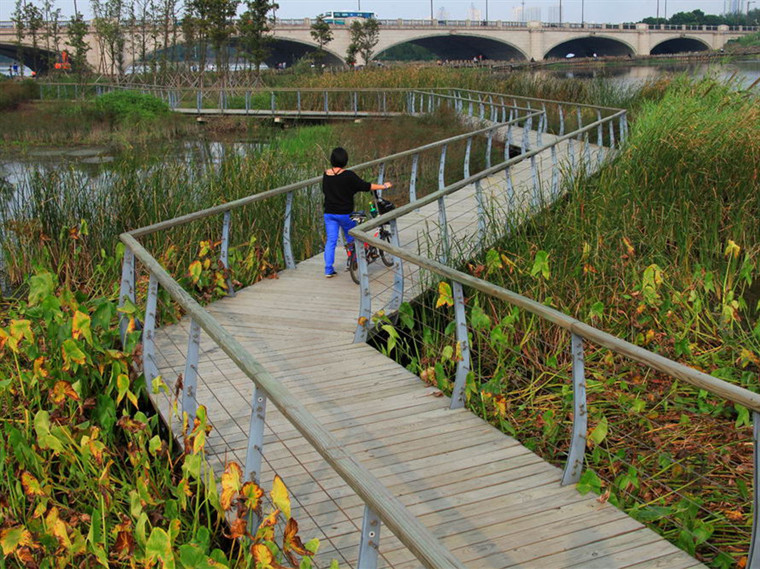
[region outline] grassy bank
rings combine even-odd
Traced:
[[[643,104],[624,153],[591,180],[578,184],[565,201],[520,226],[500,245],[467,266],[469,272],[556,308],[643,347],[755,391],[760,364],[760,329],[757,319],[760,231],[757,226],[760,152],[760,115],[756,99],[709,80],[693,85],[684,81],[674,86],[660,102]],[[588,466],[580,488],[593,489],[715,567],[743,567],[751,528],[751,420],[746,410],[604,350],[587,345],[585,355],[589,397]],[[470,408],[549,459],[563,464],[572,416],[569,335],[518,310],[474,292],[468,297],[476,379],[467,384]],[[409,349],[396,352],[426,380],[449,390],[456,362],[450,309],[436,309],[434,296],[405,309],[397,330]]]

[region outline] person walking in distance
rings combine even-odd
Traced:
[[[324,172],[322,184],[322,191],[324,195],[324,220],[326,232],[326,244],[324,253],[325,275],[329,279],[337,274],[334,267],[335,254],[339,232],[342,228],[347,247],[353,243],[353,237],[347,233],[355,224],[350,215],[353,210],[353,198],[356,193],[374,191],[391,188],[392,183],[376,184],[365,181],[352,171],[345,168],[348,163],[348,152],[340,146],[332,150],[330,157],[331,167]]]

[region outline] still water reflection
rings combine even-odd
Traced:
[[[541,72],[547,75],[559,78],[609,78],[624,84],[634,84],[657,79],[678,74],[684,74],[696,77],[711,76],[724,80],[732,78],[737,81],[741,87],[748,87],[760,79],[760,57],[748,57],[733,60],[729,63],[720,64],[710,63],[673,63],[644,65],[638,64],[577,68]]]

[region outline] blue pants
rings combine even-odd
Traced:
[[[324,219],[327,239],[324,253],[325,269],[325,275],[334,272],[335,250],[337,245],[339,230],[342,228],[346,244],[352,243],[354,239],[347,232],[357,224],[351,219],[349,214],[330,214],[324,213]]]

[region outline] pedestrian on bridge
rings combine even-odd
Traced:
[[[328,279],[337,275],[334,267],[335,253],[339,232],[342,228],[347,248],[355,240],[347,232],[356,225],[350,215],[353,210],[353,198],[356,193],[374,191],[391,188],[392,183],[376,184],[365,181],[354,172],[345,168],[348,163],[348,153],[343,147],[337,147],[332,150],[330,157],[331,167],[324,172],[322,184],[322,189],[324,196],[324,218],[326,233],[326,244],[324,253],[325,275]]]

